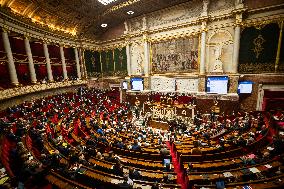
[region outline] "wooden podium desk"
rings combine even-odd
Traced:
[[[188,117],[193,119],[195,114],[195,106],[188,105],[182,104],[175,104],[169,105],[157,103],[153,103],[151,104],[143,104],[143,109],[144,113],[147,113],[148,112],[152,114],[152,119],[161,119],[161,120],[165,119],[170,120],[170,119],[174,119],[179,116],[184,117]]]

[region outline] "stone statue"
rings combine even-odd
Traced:
[[[236,5],[243,4],[244,2],[244,0],[236,0],[235,3],[236,1]]]
[[[203,0],[203,12],[206,12],[207,14],[208,10],[209,0]]]
[[[208,14],[208,12],[209,0],[203,0],[203,12],[202,10],[201,16],[207,16]]]
[[[213,72],[223,72],[223,64],[221,60],[222,50],[223,46],[222,48],[222,45],[219,45],[215,47],[214,50],[215,59],[214,63]]]
[[[125,20],[124,24],[125,28],[125,32],[128,32],[129,31],[128,24]]]
[[[142,20],[142,27],[144,30],[147,29],[147,22],[146,17],[143,17]]]

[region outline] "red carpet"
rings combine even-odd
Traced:
[[[167,145],[170,150],[170,152],[172,159],[172,163],[174,167],[174,170],[177,175],[177,184],[181,185],[181,189],[187,189],[186,180],[185,182],[184,175],[184,171],[180,169],[179,162],[179,161],[176,156],[176,154],[173,150],[171,144],[170,146],[170,142],[167,142]]]

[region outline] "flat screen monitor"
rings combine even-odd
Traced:
[[[132,78],[130,79],[131,85],[131,90],[136,91],[143,91],[144,89],[143,78]]]
[[[171,160],[169,159],[164,159],[163,161],[163,165],[166,166],[166,165],[171,163]]]
[[[238,94],[248,94],[252,93],[252,88],[253,82],[251,81],[239,81],[238,88]]]
[[[228,86],[228,76],[211,76],[207,78],[206,89],[207,87],[207,93],[222,94],[227,94]]]
[[[128,82],[127,81],[123,81],[122,84],[122,89],[127,90],[128,90]]]

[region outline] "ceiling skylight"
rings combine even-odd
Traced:
[[[104,5],[107,5],[117,0],[97,0]]]

